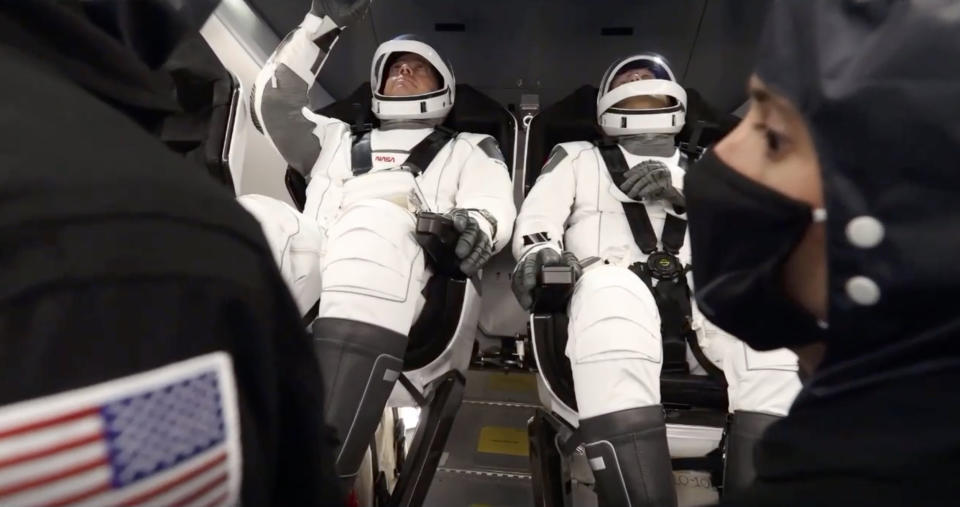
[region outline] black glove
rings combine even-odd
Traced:
[[[460,235],[455,248],[455,254],[461,259],[460,270],[469,277],[478,272],[481,267],[488,261],[493,252],[493,246],[491,240],[485,232],[481,230],[478,221],[465,210],[453,210],[449,215]]]
[[[654,160],[646,160],[628,170],[624,175],[626,179],[620,188],[630,199],[651,201],[660,200],[665,200],[678,207],[685,207],[685,199],[681,192],[673,186],[671,172],[667,165],[660,161]]]
[[[372,3],[372,0],[312,0],[310,13],[319,17],[328,16],[341,28],[355,24],[361,20]]]
[[[550,248],[544,248],[522,259],[519,266],[514,272],[512,283],[512,289],[520,305],[526,310],[530,310],[533,304],[533,291],[537,285],[537,277],[542,268],[546,266],[571,266],[574,271],[575,279],[580,278],[581,268],[578,260],[572,252],[565,252],[561,254]]]

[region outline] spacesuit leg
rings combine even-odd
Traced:
[[[349,483],[356,474],[391,391],[402,369],[409,329],[423,306],[422,290],[429,275],[425,268],[423,252],[414,238],[415,217],[412,213],[388,201],[371,199],[358,202],[343,210],[329,230],[322,268],[323,288],[317,318],[313,325],[316,352],[324,379],[325,413],[341,439],[337,462],[338,473]]]
[[[569,338],[566,353],[570,360],[580,419],[580,430],[597,483],[597,492],[601,506],[672,506],[677,504],[660,395],[659,377],[662,361],[659,312],[651,292],[638,277],[625,268],[607,265],[600,265],[587,270],[576,286],[569,308]]]
[[[302,214],[285,202],[262,195],[249,194],[238,197],[238,202],[259,221],[281,274],[296,302],[302,316],[319,300],[321,289],[320,257],[325,239],[323,232],[312,219]]]
[[[705,353],[719,360],[728,383],[728,396],[730,403],[726,436],[723,486],[725,494],[741,490],[751,484],[756,476],[753,458],[754,446],[769,426],[787,414],[801,387],[797,371],[798,367],[796,355],[786,349],[758,352],[704,320],[701,343],[706,342]]]

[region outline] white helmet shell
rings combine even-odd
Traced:
[[[619,136],[649,133],[678,133],[684,125],[687,102],[686,92],[678,83],[666,60],[658,55],[648,53],[636,55],[619,60],[609,67],[601,81],[597,101],[597,120],[600,127],[609,136]],[[659,95],[673,98],[673,104],[665,108],[649,109],[627,109],[614,107],[624,99],[647,95]],[[629,82],[611,89],[613,80],[624,68],[646,68],[653,72],[655,78]]]
[[[404,119],[442,119],[448,114],[453,105],[455,97],[455,79],[451,65],[439,56],[434,48],[410,35],[402,35],[381,44],[377,49],[372,60],[370,81],[372,92],[371,110],[380,120]],[[382,93],[391,55],[398,53],[413,53],[422,57],[430,63],[441,78],[440,89],[425,94],[406,96],[387,96]]]

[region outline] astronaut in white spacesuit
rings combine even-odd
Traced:
[[[370,1],[316,1],[300,25],[281,42],[258,76],[250,101],[255,123],[294,169],[308,180],[303,214],[283,202],[262,196],[244,196],[239,199],[261,223],[289,286],[304,313],[320,299],[312,329],[325,386],[325,413],[341,439],[337,469],[347,483],[355,475],[401,368],[409,331],[425,303],[421,293],[432,274],[414,234],[418,211],[442,213],[452,218],[459,235],[455,248],[463,273],[471,275],[508,242],[516,212],[509,173],[495,140],[491,136],[454,132],[439,125],[455,103],[455,79],[451,68],[432,47],[407,35],[385,42],[376,51],[371,64],[372,110],[380,121],[379,128],[361,130],[342,121],[312,113],[308,108],[308,92],[343,27],[360,19]]]
[[[701,368],[685,341],[722,370],[727,381],[731,416],[728,453],[734,455],[726,474],[731,488],[739,480],[752,480],[752,458],[743,463],[736,456],[750,453],[754,440],[771,421],[786,414],[800,387],[796,357],[785,349],[760,354],[708,323],[692,305],[687,265],[691,262],[682,188],[686,157],[675,145],[675,136],[685,123],[686,93],[664,60],[657,55],[641,54],[616,61],[603,76],[598,96],[597,121],[609,138],[600,142],[572,142],[556,145],[518,215],[512,250],[518,261],[512,287],[521,305],[530,309],[540,267],[569,264],[581,273],[568,306],[569,325],[566,352],[571,364],[581,435],[596,478],[600,505],[677,505],[660,394],[660,374],[665,365],[665,343],[679,344],[681,368],[695,373]]]

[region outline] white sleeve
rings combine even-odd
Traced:
[[[474,210],[469,213],[476,218],[482,230],[491,238],[495,253],[503,248],[509,241],[516,215],[516,209],[513,199],[513,187],[508,169],[494,139],[489,136],[484,136],[477,145],[472,143],[472,149],[461,172],[455,203],[455,208]]]
[[[254,124],[260,132],[264,134],[290,166],[305,176],[309,176],[319,156],[327,128],[341,121],[313,113],[309,108],[309,92],[330,50],[338,39],[341,29],[329,18],[307,14],[302,23],[284,38],[258,74],[251,92],[251,111]]]
[[[532,252],[545,248],[552,248],[559,252],[563,250],[562,241],[564,230],[564,225],[570,214],[576,193],[576,181],[571,157],[562,145],[558,145],[552,150],[541,174],[525,199],[517,218],[513,241],[513,255],[519,261]]]

